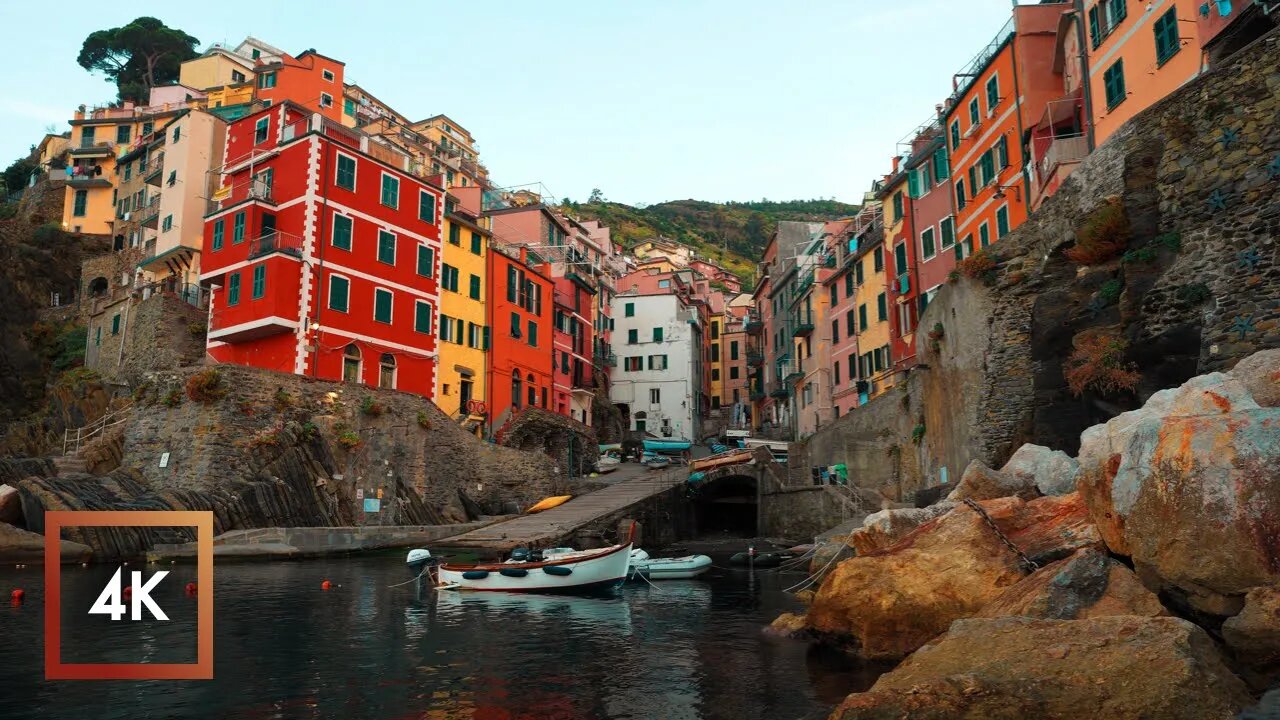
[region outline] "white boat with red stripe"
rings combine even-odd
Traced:
[[[621,586],[627,578],[633,544],[629,537],[626,543],[593,550],[553,549],[539,555],[513,554],[513,559],[504,562],[483,564],[440,564],[436,570],[437,589],[446,590],[527,593],[581,593],[611,591]]]

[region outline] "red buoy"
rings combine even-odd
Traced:
[[[185,593],[188,595],[196,595],[198,588],[197,583],[193,582],[188,582],[185,586]]]
[[[16,605],[21,604],[24,600],[25,593],[24,590],[19,588],[20,589],[14,589],[11,593],[11,600],[12,604]]]
[[[332,583],[328,580],[324,580],[321,584],[321,589],[326,591],[332,588]]]

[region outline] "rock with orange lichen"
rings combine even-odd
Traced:
[[[1163,616],[1168,614],[1154,593],[1145,588],[1131,570],[1099,550],[1090,548],[1079,550],[1070,557],[1045,566],[1008,589],[980,612],[977,617],[1023,616],[1050,619],[1070,620],[1119,615]]]

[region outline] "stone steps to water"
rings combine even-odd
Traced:
[[[60,475],[76,473],[87,473],[88,469],[87,462],[78,455],[66,455],[53,458],[53,462],[54,466]]]

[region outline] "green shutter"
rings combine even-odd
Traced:
[[[1126,92],[1123,71],[1123,59],[1119,59],[1109,68],[1104,72],[1104,84],[1108,110],[1112,109],[1122,102],[1126,96]]]
[[[936,253],[934,235],[934,230],[930,228],[924,231],[921,236],[922,252],[925,258],[931,257]]]
[[[957,148],[960,143],[961,138],[960,131],[960,124],[958,120],[954,120],[951,125],[951,146],[953,151]]]
[[[947,180],[950,176],[946,147],[938,147],[933,154],[933,162],[934,174],[938,181]]]
[[[533,321],[531,320],[527,322],[527,342],[532,347],[537,347],[537,337],[538,325]]]
[[[449,243],[456,245],[460,245],[460,227],[456,224],[451,223],[449,230]]]
[[[390,175],[383,174],[381,181],[381,203],[386,206],[393,208],[398,208],[399,183],[398,179]]]
[[[654,342],[663,342],[663,328],[659,327],[653,329],[652,334],[652,338]]]
[[[1089,29],[1092,47],[1096,49],[1101,43],[1102,34],[1100,23],[1100,7],[1094,6],[1088,11]]]
[[[1000,97],[999,90],[998,77],[994,76],[988,80],[986,87],[986,94],[988,110],[989,112],[998,105]]]
[[[425,245],[419,244],[417,251],[417,274],[424,277],[432,277],[434,268],[434,253],[433,249]]]
[[[628,344],[638,344],[638,329],[628,329]]]
[[[338,311],[347,312],[349,307],[349,280],[343,277],[335,276],[331,275],[329,289],[329,308]]]
[[[415,331],[426,334],[430,334],[432,325],[432,307],[429,303],[418,301],[415,304],[415,320],[414,327]]]
[[[435,213],[436,201],[435,196],[428,192],[424,191],[420,191],[419,215],[421,220],[428,223],[434,224],[435,220]]]
[[[977,176],[977,163],[969,167],[968,171],[969,189],[976,195],[979,186]]]
[[[988,246],[990,242],[989,225],[985,222],[980,225],[979,230],[980,242],[982,249]]]
[[[244,210],[235,214],[233,221],[233,236],[232,240],[233,244],[238,244],[244,241],[246,215]]]
[[[471,246],[471,252],[479,256],[482,252],[482,244],[481,235],[477,232],[473,230],[470,234]]]
[[[997,238],[1002,238],[1009,233],[1010,229],[1009,224],[1009,216],[1007,207],[1002,207],[996,212],[997,230]]]
[[[625,317],[633,317],[635,314],[635,303],[626,303],[624,307],[624,313]]]
[[[900,276],[907,272],[907,249],[905,243],[900,243],[894,248],[895,258],[896,274]]]
[[[356,164],[354,159],[343,155],[337,155],[337,176],[336,185],[351,191],[355,191]]]
[[[228,282],[228,306],[233,306],[239,304],[240,294],[240,284],[241,278],[239,272],[230,274]]]
[[[392,320],[392,292],[381,289],[375,289],[374,293],[375,297],[374,320],[378,322],[390,324]]]
[[[224,220],[220,219],[213,224],[212,250],[216,251],[221,249],[223,247],[225,226]]]
[[[252,298],[257,300],[265,296],[266,265],[257,265],[253,271]]]
[[[859,331],[865,331],[869,327],[867,304],[861,304],[858,309],[859,327]]]
[[[913,199],[921,197],[921,186],[919,173],[918,169],[914,169],[908,172],[908,192]],[[895,211],[898,211],[898,203],[895,198]]]
[[[379,233],[377,256],[378,261],[391,265],[395,265],[396,247],[396,236],[392,233],[380,230]]]
[[[864,282],[864,265],[862,260],[859,260],[854,267],[854,274],[857,285],[862,285]]]
[[[1181,44],[1178,31],[1176,9],[1171,9],[1153,25],[1158,64],[1162,65],[1174,56],[1181,48]]]
[[[877,298],[877,317],[879,321],[884,321],[888,319],[887,302],[887,293],[880,293]]]
[[[481,299],[481,280],[480,276],[471,273],[470,278],[469,294],[472,299]]]
[[[901,192],[896,192],[893,197],[893,202],[894,216],[895,220],[900,219],[904,216],[904,204],[903,197]]]
[[[353,221],[351,218],[344,215],[335,214],[333,218],[333,245],[337,248],[350,251],[352,247]]]
[[[952,218],[945,218],[940,222],[941,234],[941,246],[945,248],[951,246],[955,242],[954,233],[954,228]]]

